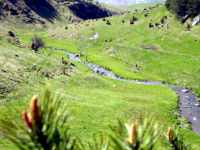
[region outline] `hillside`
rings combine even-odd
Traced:
[[[52,23],[59,20],[62,22],[64,21],[70,23],[88,19],[94,19],[106,17],[116,14],[111,10],[109,10],[105,8],[100,5],[96,5],[95,3],[83,1],[75,1],[62,0],[64,1],[48,0],[32,1],[30,0],[26,1],[22,0],[3,0],[0,4],[0,17],[3,22],[5,20],[21,22],[32,24],[44,24],[50,22]]]
[[[115,5],[119,5],[117,6],[124,5],[131,5],[134,4],[132,5],[137,4],[151,4],[155,3],[153,4],[158,3],[162,3],[166,1],[164,0],[97,0],[98,2],[110,4]]]
[[[109,127],[117,125],[119,119],[129,122],[137,117],[141,114],[151,115],[155,117],[163,134],[159,138],[155,149],[162,150],[171,149],[170,145],[164,140],[167,127],[178,125],[180,128],[180,132],[184,139],[185,143],[191,144],[191,149],[196,150],[200,147],[200,141],[199,130],[196,131],[189,121],[198,122],[200,118],[191,114],[191,121],[183,117],[180,111],[180,96],[185,96],[193,100],[200,94],[200,50],[200,26],[195,26],[189,29],[186,24],[181,24],[172,13],[167,10],[163,5],[157,5],[153,6],[149,6],[145,9],[134,10],[121,15],[95,20],[89,20],[73,23],[74,22],[67,23],[61,19],[60,23],[49,24],[44,28],[31,25],[19,24],[15,25],[7,21],[0,23],[0,114],[0,118],[10,119],[17,122],[17,125],[23,125],[20,118],[22,110],[26,110],[27,103],[33,95],[37,95],[41,96],[41,92],[47,87],[51,88],[52,93],[57,94],[61,97],[63,105],[72,117],[70,118],[71,134],[79,138],[84,139],[85,143],[92,141],[93,136],[101,132],[106,133],[110,132]],[[31,49],[32,40],[35,36],[40,37],[44,43],[45,46],[37,51]],[[15,146],[4,138],[0,137],[0,149],[11,150],[17,149]],[[184,95],[178,95],[177,90],[173,90],[169,85],[181,87],[181,91]],[[35,14],[33,15],[38,19],[44,20],[44,18]],[[193,106],[196,111],[199,111],[199,106]],[[56,9],[60,15],[60,9]]]

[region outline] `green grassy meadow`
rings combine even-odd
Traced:
[[[0,93],[0,117],[10,117],[17,120],[20,120],[20,113],[25,107],[33,95],[40,95],[42,90],[48,86],[53,93],[60,95],[67,110],[71,115],[71,126],[73,135],[81,138],[85,141],[92,141],[92,136],[101,132],[109,133],[109,125],[117,125],[117,120],[120,119],[129,122],[140,114],[146,114],[153,115],[161,126],[164,134],[168,127],[179,123],[178,115],[178,98],[174,91],[164,86],[148,86],[129,83],[121,81],[117,81],[95,74],[85,66],[78,62],[72,62],[76,65],[71,69],[67,68],[69,72],[69,76],[62,73],[64,66],[61,62],[62,57],[69,60],[64,51],[55,51],[48,48],[49,47],[62,48],[75,53],[82,54],[81,59],[86,60],[105,67],[125,78],[130,79],[161,81],[175,84],[193,89],[198,94],[200,94],[200,37],[200,26],[193,27],[191,31],[187,31],[185,26],[179,23],[173,15],[162,6],[160,6],[151,10],[148,17],[144,17],[145,12],[141,11],[108,18],[112,25],[108,25],[101,19],[95,21],[91,20],[75,24],[67,24],[63,23],[53,24],[49,24],[47,28],[35,28],[26,26],[22,28],[17,28],[7,24],[6,30],[2,30],[5,25],[0,25],[0,82],[8,91]],[[186,142],[192,144],[194,150],[199,147],[200,137],[187,128],[182,130],[183,135]],[[47,48],[41,49],[39,53],[35,53],[26,46],[31,44],[31,39],[36,35],[41,37],[44,41]],[[6,35],[9,30],[15,31],[22,44],[26,47],[21,48],[9,42]],[[167,22],[168,27],[149,29],[149,22],[157,23],[164,16],[168,16]],[[0,141],[0,149],[15,149],[11,144],[7,142],[2,138]],[[139,20],[134,24],[130,24],[130,20],[135,15]],[[166,143],[159,141],[159,149],[165,149]],[[89,40],[97,32],[100,38],[94,40]],[[50,74],[50,78],[45,77],[45,73]],[[140,70],[135,66],[139,66]]]

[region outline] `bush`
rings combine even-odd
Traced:
[[[42,39],[36,36],[32,39],[31,49],[35,51],[36,52],[38,52],[39,49],[44,47],[44,43]]]
[[[130,24],[134,24],[137,20],[138,22],[138,18],[134,16],[133,16],[130,21]]]
[[[186,29],[188,30],[186,31],[191,31],[192,25],[188,23],[187,24]]]
[[[106,22],[107,25],[111,25],[111,23],[108,19]]]
[[[150,22],[149,24],[149,28],[154,28],[154,24]]]

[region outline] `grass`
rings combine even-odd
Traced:
[[[66,58],[64,51],[53,51],[46,48],[41,50],[38,54],[33,52],[27,48],[20,48],[12,44],[8,43],[5,30],[0,31],[0,65],[6,72],[0,71],[0,82],[5,86],[14,87],[8,92],[3,94],[0,102],[9,101],[0,105],[0,117],[9,116],[12,118],[20,118],[20,113],[16,113],[15,109],[21,111],[26,106],[26,102],[35,94],[39,94],[46,85],[50,85],[53,92],[60,94],[63,99],[63,103],[67,103],[68,107],[66,108],[71,114],[72,133],[76,136],[83,138],[86,141],[90,141],[93,135],[102,132],[109,132],[108,125],[117,125],[117,119],[121,119],[128,121],[136,117],[141,113],[147,113],[152,114],[156,117],[158,122],[163,125],[163,133],[167,127],[177,123],[177,97],[175,93],[167,87],[161,86],[147,86],[127,83],[119,81],[115,81],[93,74],[90,70],[80,63],[76,63],[70,76],[63,75],[60,70],[63,66],[61,63],[61,56]],[[13,27],[8,25],[7,30],[14,30],[21,41],[23,45],[29,45],[32,37],[36,35],[42,38],[48,46],[67,49],[69,51],[77,53],[81,51],[84,55],[82,59],[86,57],[90,61],[103,66],[126,78],[146,80],[164,81],[192,88],[198,92],[200,91],[199,83],[200,79],[199,77],[200,69],[199,54],[200,40],[199,36],[200,30],[199,26],[193,28],[191,32],[186,31],[184,26],[179,23],[164,7],[160,6],[151,11],[149,17],[145,18],[143,12],[127,14],[120,16],[115,16],[108,19],[112,22],[109,27],[103,20],[93,21],[87,21],[77,25],[69,24],[67,30],[64,29],[66,25],[60,24],[58,26],[52,25],[46,29],[32,28],[27,27],[14,29]],[[187,142],[192,144],[194,150],[199,146],[200,137],[187,129],[183,129],[182,132]],[[169,28],[153,29],[148,29],[148,23],[153,19],[153,23],[158,22],[164,15],[168,15]],[[8,143],[2,139],[0,143],[0,149],[15,149]],[[130,19],[133,15],[140,19],[134,26],[129,24]],[[99,38],[95,42],[88,39],[96,33],[99,33]],[[48,79],[43,75],[43,71],[53,74],[53,78]],[[141,66],[142,70],[137,70],[136,65]],[[152,49],[146,49],[143,47],[152,47]],[[161,143],[162,147],[167,143]],[[18,79],[20,82],[12,81]],[[121,20],[125,20],[124,25]],[[35,65],[37,69],[33,69]],[[106,40],[111,42],[104,42]]]
[[[118,74],[127,78],[151,80],[160,80],[194,88],[198,93],[199,87],[198,83],[199,79],[198,75],[199,73],[199,50],[198,52],[199,44],[199,26],[193,28],[191,32],[186,31],[185,27],[178,22],[173,15],[168,12],[164,7],[160,6],[159,8],[156,8],[151,11],[149,17],[145,18],[143,12],[114,17],[110,18],[112,25],[110,26],[106,25],[106,23],[101,20],[94,22],[89,21],[75,26],[70,26],[68,30],[63,33],[61,28],[59,29],[57,36],[62,32],[61,40],[49,39],[47,41],[51,42],[53,46],[59,47],[63,47],[63,44],[66,43],[64,47],[69,50],[79,52],[80,48],[87,56],[89,60],[96,63],[111,69]],[[152,20],[153,23],[159,22],[164,15],[168,16],[169,29],[166,27],[159,29],[149,29],[148,24]],[[139,18],[139,21],[134,25],[129,25],[129,20],[133,15]],[[95,41],[87,40],[97,32],[99,33],[99,39]],[[143,71],[138,71],[133,67],[137,64],[141,65]],[[156,49],[145,49],[144,46],[149,47],[156,47]],[[71,40],[71,39],[76,37],[77,41]],[[120,23],[125,19],[125,24]],[[104,42],[106,40],[110,41],[112,42]],[[52,35],[50,31],[48,35]],[[160,13],[157,13],[158,9]]]

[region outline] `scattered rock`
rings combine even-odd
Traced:
[[[13,38],[17,37],[16,36],[14,32],[12,31],[8,31],[8,35]]]
[[[134,72],[137,72],[142,71],[142,66],[138,64],[135,64],[134,67]]]
[[[159,49],[159,47],[155,45],[151,45],[143,44],[142,43],[141,48],[148,50],[158,51]]]
[[[165,24],[167,19],[169,18],[167,16],[163,16],[160,21],[161,24]]]
[[[37,65],[35,64],[33,64],[32,68],[30,69],[34,71],[37,70]]]
[[[192,26],[194,26],[200,23],[200,15],[199,15],[195,17],[192,22]]]
[[[97,31],[93,36],[88,39],[91,40],[97,40],[99,37],[99,33]]]
[[[153,22],[152,24],[150,21],[149,26],[149,28],[154,28]]]
[[[160,23],[155,23],[156,28],[157,27],[160,27]]]
[[[19,39],[13,31],[8,31],[8,37],[9,35],[8,42],[14,44],[18,46],[22,45],[21,44]]]
[[[52,76],[51,72],[47,71],[42,71],[42,75],[47,78],[52,78]]]
[[[190,92],[189,91],[188,89],[182,89],[181,92],[186,93]]]

